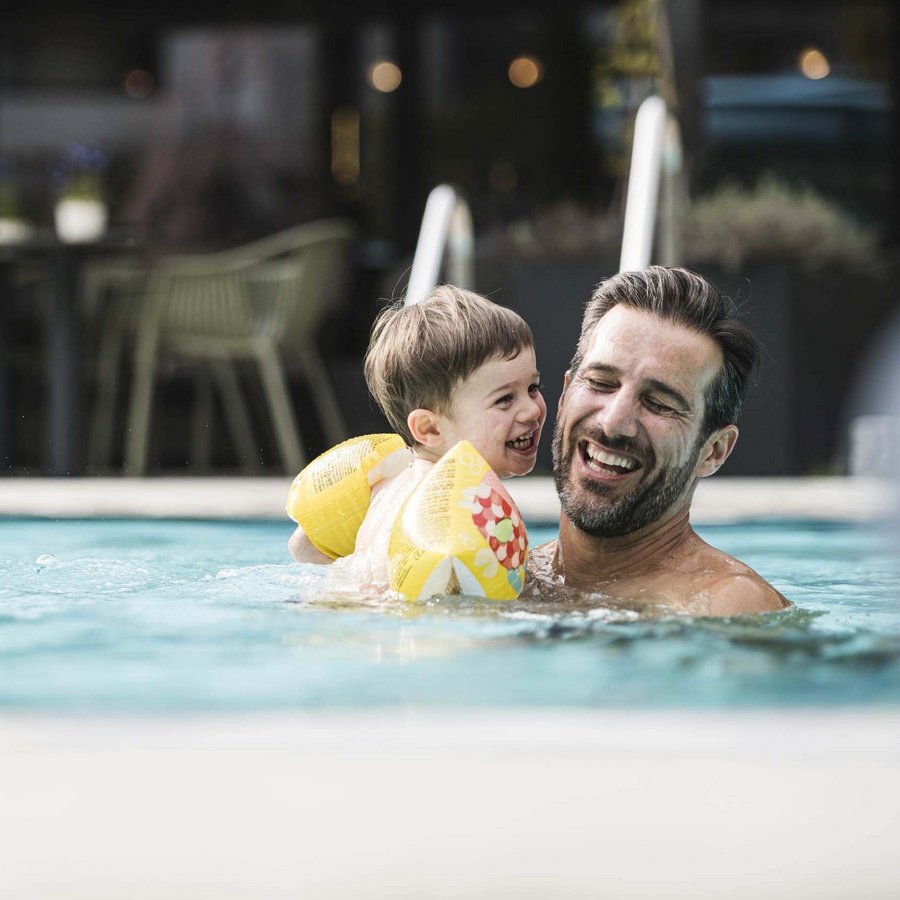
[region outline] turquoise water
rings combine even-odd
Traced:
[[[640,619],[633,613],[607,608],[599,597],[530,606],[448,598],[424,606],[326,595],[320,569],[287,563],[285,545],[290,529],[285,523],[242,523],[0,520],[0,708],[65,711],[148,711],[390,707],[564,706],[622,708],[811,707],[896,704],[900,698],[900,582],[891,545],[875,528],[793,522],[698,528],[704,538],[753,566],[796,604],[784,613],[721,620],[681,617]],[[554,535],[551,530],[530,529],[533,545]]]

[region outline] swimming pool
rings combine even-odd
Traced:
[[[606,606],[600,597],[577,604],[500,604],[450,597],[424,605],[365,601],[323,593],[322,570],[288,563],[284,546],[290,527],[281,522],[229,523],[217,522],[6,519],[0,525],[0,656],[4,659],[0,709],[35,711],[231,711],[300,709],[538,707],[702,709],[896,704],[900,697],[900,581],[890,543],[875,526],[801,522],[773,522],[698,528],[706,539],[756,568],[796,604],[786,612],[722,620],[684,617],[645,618]],[[531,528],[533,544],[553,536],[552,529]]]

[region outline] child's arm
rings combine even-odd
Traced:
[[[312,543],[301,527],[297,525],[288,542],[288,549],[293,559],[299,563],[331,564],[334,560],[317,549]]]

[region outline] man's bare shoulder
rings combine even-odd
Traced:
[[[705,577],[702,592],[706,599],[706,615],[725,616],[775,611],[787,608],[791,605],[778,591],[749,566],[704,542],[697,555],[697,560],[702,563],[702,572]]]
[[[782,595],[763,579],[751,570],[751,574],[735,575],[720,579],[709,586],[709,598],[707,614],[714,616],[726,616],[778,611],[789,607],[790,603]]]
[[[661,563],[657,561],[649,565],[646,571],[623,577],[609,578],[598,566],[594,588],[605,592],[611,597],[655,597],[670,607],[698,615],[725,616],[777,611],[789,607],[789,602],[749,566],[705,542],[693,533],[678,553]],[[555,570],[554,561],[558,545],[557,541],[551,541],[530,551],[528,567],[533,591],[539,586],[568,584],[566,577]]]

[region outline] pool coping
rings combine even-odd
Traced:
[[[888,900],[900,895],[900,868],[893,863],[900,836],[900,711],[893,709],[814,711],[642,712],[573,710],[426,712],[406,709],[389,712],[161,716],[42,716],[0,713],[0,842],[0,880],[15,900],[37,900],[52,896],[138,900],[320,898],[521,898],[655,900],[660,896],[740,900],[770,896],[832,900],[849,896]]]
[[[51,518],[155,518],[276,520],[284,518],[284,502],[291,479],[280,477],[254,477],[44,478],[10,477],[0,480],[0,516]],[[715,524],[760,519],[810,519],[822,521],[863,522],[886,518],[898,509],[896,486],[885,480],[857,477],[751,478],[725,477],[701,480],[692,505],[692,520],[697,524]],[[524,517],[533,522],[554,522],[559,516],[559,503],[551,477],[527,476],[506,482]]]

